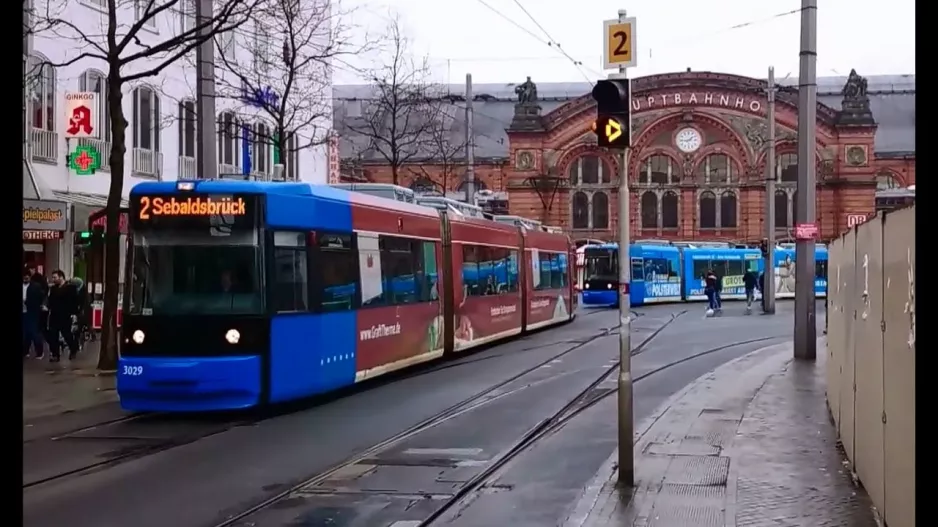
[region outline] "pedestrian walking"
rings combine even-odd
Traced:
[[[757,287],[759,279],[755,270],[753,268],[746,271],[743,277],[746,297],[746,310],[747,314],[751,313],[752,305],[754,299],[755,291]]]
[[[705,288],[705,294],[708,300],[707,316],[712,316],[719,308],[718,291],[719,279],[712,269],[707,271],[704,276]]]
[[[50,362],[57,362],[61,361],[60,350],[60,338],[64,340],[69,350],[69,360],[74,359],[78,351],[78,345],[72,330],[72,324],[78,308],[78,300],[73,288],[66,283],[64,272],[57,270],[52,273],[52,286],[50,287],[48,303],[49,309],[49,319],[47,339],[49,343],[51,356]]]
[[[44,315],[47,311],[46,304],[45,279],[40,273],[33,273],[27,278],[24,274],[24,279],[28,280],[24,285],[23,305],[23,356],[28,357],[31,347],[37,359],[44,357],[45,346],[43,336],[43,325]]]
[[[86,287],[82,279],[78,277],[73,277],[68,283],[73,289],[75,295],[77,308],[76,313],[75,334],[78,345],[79,352],[81,352],[84,344],[89,327],[90,307],[89,300]]]

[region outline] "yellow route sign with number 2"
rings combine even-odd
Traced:
[[[604,21],[604,69],[612,69],[620,67],[634,67],[638,64],[635,55],[636,45],[635,33],[636,25],[636,18],[629,18],[608,20]]]

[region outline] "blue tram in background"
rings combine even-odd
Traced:
[[[665,243],[649,243],[631,244],[629,250],[629,264],[631,281],[629,293],[631,306],[670,302],[693,302],[706,300],[703,276],[711,269],[723,278],[723,299],[745,299],[743,276],[749,270],[761,275],[764,271],[764,260],[759,249],[733,247],[728,244],[707,244],[700,246],[690,243]],[[616,243],[590,245],[584,246],[584,265],[585,277],[582,296],[584,305],[603,306],[618,305],[618,283],[619,248]],[[775,285],[777,298],[794,298],[794,268],[795,250],[793,245],[782,245],[775,249]],[[816,250],[815,295],[825,298],[827,290],[827,248],[819,244]]]
[[[796,253],[794,244],[785,244],[776,248],[774,253],[775,269],[775,288],[776,298],[795,298],[795,259]],[[816,297],[826,297],[827,292],[828,250],[824,245],[817,245],[815,251],[814,289]]]

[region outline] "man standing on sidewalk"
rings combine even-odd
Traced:
[[[69,360],[74,359],[78,351],[78,345],[72,330],[73,316],[77,315],[78,307],[78,302],[74,287],[69,286],[66,282],[64,274],[61,270],[55,270],[52,275],[52,286],[49,292],[49,323],[48,340],[52,356],[50,360],[58,363],[61,359],[59,349],[60,345],[59,338],[63,338],[69,349]]]

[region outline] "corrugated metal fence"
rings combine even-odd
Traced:
[[[915,256],[915,206],[879,215],[854,228],[830,244],[828,276],[828,403],[845,449],[860,480],[890,527],[914,527],[915,523]]]

